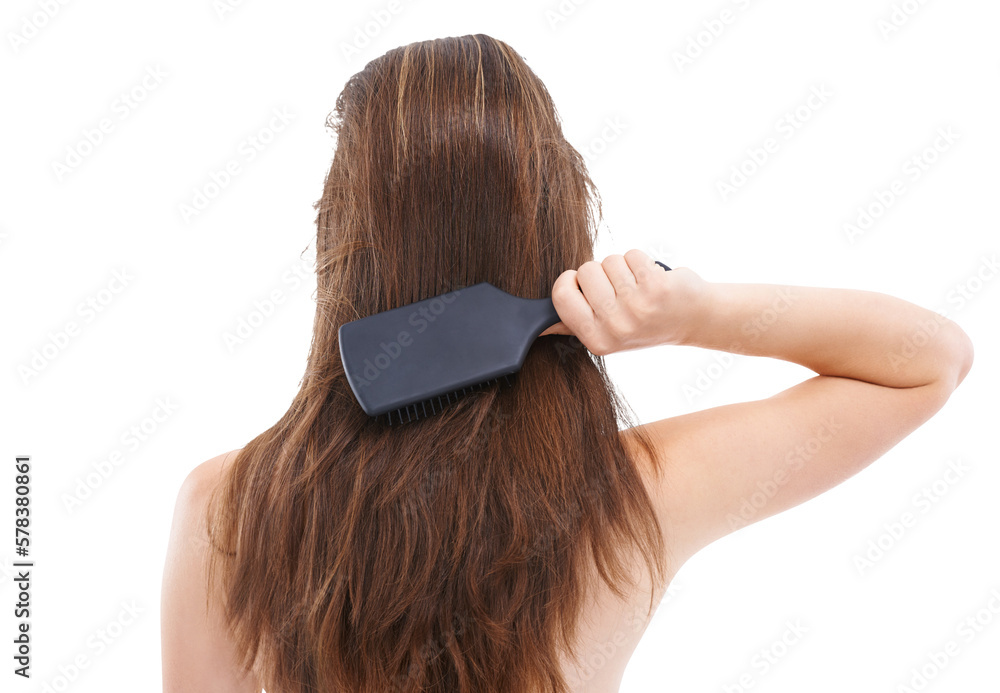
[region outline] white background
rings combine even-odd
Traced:
[[[1,14],[0,276],[3,282],[1,519],[0,632],[1,690],[146,691],[160,688],[159,591],[172,508],[179,485],[195,464],[245,444],[284,413],[303,373],[312,324],[314,209],[335,144],[323,124],[347,78],[389,48],[417,40],[482,32],[513,45],[551,90],[570,142],[586,153],[605,206],[599,257],[636,246],[673,266],[690,266],[708,280],[846,287],[885,292],[949,315],[970,334],[977,354],[973,370],[942,411],[869,468],[820,498],[719,540],[686,564],[631,661],[621,691],[735,691],[743,674],[757,691],[898,691],[925,665],[931,691],[1000,691],[1000,588],[996,388],[1000,283],[985,263],[998,252],[999,5],[985,0],[800,2],[785,0],[649,3],[605,1],[489,4],[410,0],[350,3],[290,2],[35,2],[7,0]],[[813,374],[793,363],[666,346],[607,358],[610,370],[642,421],[769,396]],[[33,676],[29,683],[13,676],[13,457],[32,456]],[[852,237],[844,227],[898,178],[904,190],[866,230]],[[898,541],[883,529],[909,510],[918,520]],[[186,220],[180,211],[199,191],[215,194],[202,211]],[[241,170],[220,190],[206,185],[232,159]],[[888,548],[867,570],[855,564],[873,540]],[[728,196],[718,189],[742,163],[751,174]],[[260,322],[251,314],[277,289],[283,300]],[[959,648],[938,670],[927,657],[951,641]],[[235,347],[225,341],[248,318],[258,325]],[[777,146],[759,166],[748,155],[771,137]],[[788,621],[807,629],[796,642],[780,644]],[[935,487],[940,494],[924,514],[913,498]],[[933,151],[937,131],[951,129],[958,140]],[[95,472],[116,450],[122,457],[105,479]],[[291,115],[280,131],[267,131],[276,108]],[[960,631],[959,624],[979,611],[981,631]],[[246,145],[252,135],[268,142],[250,161]],[[136,442],[128,431],[152,415],[144,439]],[[105,118],[107,132],[89,149],[88,138]],[[919,180],[909,174],[914,155],[926,161]],[[969,468],[961,477],[946,475],[949,461]],[[80,654],[89,666],[75,675],[69,667]],[[829,93],[825,101],[808,100],[812,88]],[[761,649],[778,654],[765,671]],[[133,601],[140,614],[118,620]],[[98,648],[100,630],[117,636]],[[43,367],[29,374],[38,349]],[[72,320],[79,333],[60,337]]]

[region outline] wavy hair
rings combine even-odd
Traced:
[[[560,670],[563,654],[573,651],[592,576],[599,576],[617,596],[625,596],[634,584],[636,555],[642,557],[654,586],[664,582],[666,545],[640,473],[617,433],[633,417],[607,376],[603,362],[570,336],[554,335],[535,340],[518,375],[462,397],[435,416],[396,426],[363,414],[347,383],[337,345],[340,324],[485,280],[518,297],[545,298],[560,273],[592,259],[601,205],[581,155],[565,140],[551,96],[537,76],[510,46],[484,34],[416,42],[388,51],[349,79],[326,123],[336,136],[336,149],[316,210],[317,307],[307,368],[294,401],[277,423],[244,446],[211,497],[207,519],[213,546],[208,580],[221,586],[223,612],[244,667],[272,692],[487,693],[569,690]],[[651,457],[649,439],[639,439]]]

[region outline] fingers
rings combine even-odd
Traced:
[[[622,318],[615,316],[620,304],[645,281],[649,281],[649,271],[664,272],[649,255],[634,248],[622,255],[610,255],[601,262],[589,261],[580,266],[578,270],[566,270],[557,278],[552,291],[552,300],[560,321],[544,330],[539,336],[554,334],[576,335],[591,349],[591,342],[598,350],[607,340],[607,335],[601,331]]]
[[[604,270],[602,264],[596,261],[590,261],[582,264],[577,272],[577,281],[596,317],[600,317],[614,310],[616,299],[615,288]]]
[[[601,263],[602,268],[612,284],[616,294],[617,299],[620,300],[634,290],[637,286],[636,279],[624,256],[619,254],[607,256]]]
[[[578,336],[592,333],[596,327],[595,314],[585,295],[581,293],[578,281],[578,270],[565,270],[557,279],[553,286],[551,299],[561,322],[568,330],[567,334],[574,334]],[[546,333],[563,334],[554,330],[558,327],[558,323],[547,330]]]
[[[601,263],[602,267],[618,294],[624,289],[636,286],[636,279],[632,270],[626,260],[625,256],[618,254],[614,254],[606,257]]]
[[[651,273],[655,272],[659,273],[657,277],[663,273],[663,268],[656,264],[654,260],[650,256],[638,249],[631,249],[624,254],[624,260],[628,265],[634,277],[636,284],[641,284],[648,279]]]

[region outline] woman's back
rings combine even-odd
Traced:
[[[625,669],[652,616],[648,611],[651,592],[656,605],[660,602],[676,570],[668,564],[666,583],[654,592],[643,560],[637,556],[632,568],[637,588],[623,600],[607,587],[593,564],[587,576],[589,592],[580,609],[576,659],[562,651],[561,670],[570,691],[574,693],[611,693],[618,690]],[[200,582],[193,580],[171,580],[168,571],[163,598],[177,604],[177,608],[163,615],[164,651],[173,653],[171,658],[165,657],[165,670],[175,667],[174,690],[205,690],[260,691],[266,675],[254,666],[247,676],[238,673],[238,654],[217,610],[213,609],[206,614],[202,609],[204,591]],[[234,450],[202,463],[189,474],[182,487],[175,516],[171,553],[192,564],[189,572],[204,578],[204,566],[210,551],[210,538],[202,519],[223,478],[229,473],[241,450]],[[212,665],[200,671],[192,664],[203,657]],[[216,583],[213,588],[219,594],[229,591],[227,587]],[[430,646],[427,652],[432,653],[442,645]],[[267,693],[284,693],[280,688]]]
[[[637,588],[625,599],[618,597],[606,586],[594,565],[588,575],[589,594],[581,607],[577,643],[578,657],[573,658],[563,651],[562,673],[572,693],[611,693],[617,691],[626,667],[652,616],[648,611],[651,592],[655,603],[659,604],[676,570],[668,564],[666,583],[654,591],[643,561],[638,555],[632,567]],[[189,583],[177,586],[186,592],[174,597],[192,611],[188,614],[176,614],[178,620],[190,625],[185,628],[184,647],[194,653],[211,652],[215,665],[212,671],[225,676],[216,688],[212,688],[204,673],[197,679],[203,689],[221,690],[235,681],[234,691],[261,691],[261,672],[254,670],[246,677],[232,676],[237,658],[216,613],[210,618],[212,626],[196,627],[201,617],[198,585]],[[210,541],[203,525],[196,527],[224,475],[228,474],[240,450],[234,450],[199,465],[185,481],[180,500],[189,507],[182,514],[192,521],[183,528],[175,525],[175,530],[190,535],[173,540],[182,542],[189,557],[206,551]],[[178,656],[185,668],[190,667],[191,657]],[[654,492],[652,475],[647,475],[650,491]],[[284,693],[276,689],[267,693]]]

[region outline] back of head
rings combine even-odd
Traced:
[[[469,394],[431,418],[392,427],[366,416],[354,400],[340,361],[336,331],[345,322],[483,281],[523,298],[547,297],[558,274],[593,258],[596,199],[581,156],[564,139],[550,94],[511,47],[486,35],[417,42],[389,51],[352,76],[337,100],[331,124],[338,138],[335,154],[317,208],[317,311],[309,360],[300,390],[284,417],[242,449],[210,508],[215,553],[211,572],[224,584],[225,612],[246,667],[254,666],[265,689],[279,691],[450,692],[565,691],[559,660],[574,642],[591,575],[599,575],[620,594],[632,583],[635,551],[646,557],[653,581],[662,580],[663,548],[658,524],[636,468],[616,433],[627,415],[599,359],[570,337],[555,335],[536,340],[512,386],[494,386]]]

